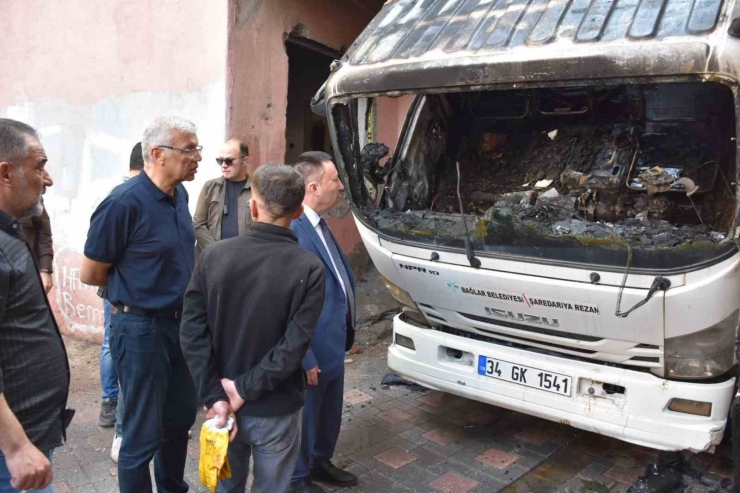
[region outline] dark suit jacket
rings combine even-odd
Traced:
[[[349,309],[344,293],[327,251],[307,216],[303,214],[291,223],[291,229],[297,235],[299,246],[311,252],[321,259],[326,269],[326,279],[324,304],[311,345],[303,361],[304,370],[309,370],[318,365],[324,378],[332,378],[340,374],[343,370],[345,352],[351,348],[354,341],[355,321],[348,323],[346,314]],[[349,277],[353,292],[355,287],[354,276],[347,258],[337,243],[337,248]],[[326,238],[327,242],[334,239]]]

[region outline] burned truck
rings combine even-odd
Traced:
[[[323,93],[337,159],[363,242],[390,291],[405,308],[394,320],[394,338],[388,354],[388,366],[403,377],[422,385],[661,450],[710,451],[722,439],[735,389],[737,364],[736,342],[740,315],[740,254],[738,250],[738,69],[740,65],[740,5],[724,0],[591,1],[581,0],[390,0],[333,70]],[[378,112],[382,101],[411,100],[396,143],[378,141]]]

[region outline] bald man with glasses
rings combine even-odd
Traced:
[[[231,139],[223,144],[215,161],[222,170],[223,176],[205,183],[198,200],[193,220],[197,239],[196,254],[198,257],[206,247],[218,241],[245,234],[252,222],[249,207],[251,196],[251,177],[252,172],[248,146],[239,140]]]

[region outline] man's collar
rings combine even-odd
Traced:
[[[18,220],[8,214],[4,211],[0,210],[0,229],[11,235],[16,236],[21,236],[21,226]]]
[[[311,224],[314,228],[320,223],[321,218],[317,212],[310,207],[304,203],[303,205],[305,214]]]
[[[141,180],[145,187],[154,197],[156,199],[160,201],[163,200],[172,200],[174,197],[168,195],[155,185],[151,179],[145,171],[143,171],[131,180],[137,179]],[[177,187],[175,187],[174,196],[175,199],[177,199]]]

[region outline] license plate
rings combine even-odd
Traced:
[[[566,396],[570,396],[572,387],[572,379],[568,376],[491,358],[479,355],[478,374],[522,385],[533,388]]]

